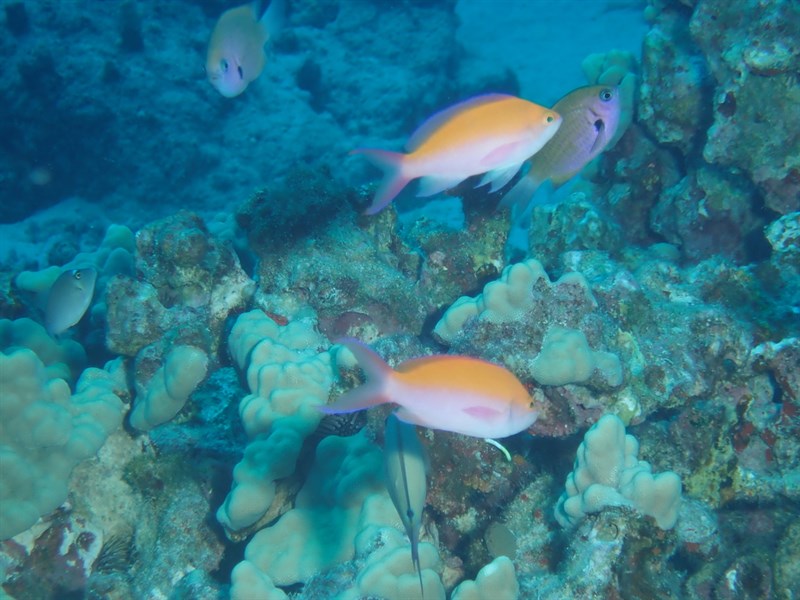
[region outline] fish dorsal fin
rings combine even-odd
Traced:
[[[285,0],[255,0],[251,5],[253,11],[257,20],[264,31],[267,37],[272,37],[282,28],[285,21],[286,8],[286,4]]]
[[[457,114],[465,110],[511,97],[506,94],[491,93],[474,97],[458,103],[435,114],[425,121],[412,135],[408,140],[405,147],[408,152],[413,152],[418,149],[421,144],[430,137],[432,133]]]

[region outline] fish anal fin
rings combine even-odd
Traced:
[[[486,173],[476,187],[480,187],[487,184],[491,184],[490,191],[492,193],[502,188],[519,172],[521,165],[512,165],[511,167],[495,169]]]
[[[454,187],[463,181],[465,177],[459,176],[437,176],[430,175],[421,178],[419,184],[417,192],[417,197],[429,197]]]

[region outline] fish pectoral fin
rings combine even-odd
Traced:
[[[522,165],[514,165],[510,167],[497,169],[487,172],[476,187],[479,187],[491,183],[490,192],[494,192],[505,186],[519,171]]]
[[[603,143],[605,139],[604,133],[605,131],[605,124],[602,119],[598,118],[593,124],[594,129],[596,133],[594,141],[591,147],[589,152],[590,156],[594,154],[599,151],[599,148]]]
[[[440,176],[431,175],[420,178],[419,185],[416,196],[421,197],[426,197],[435,195],[453,187],[462,182],[465,178],[461,176]]]
[[[493,408],[486,406],[482,406],[481,405],[468,407],[463,409],[463,412],[473,417],[480,419],[490,419],[495,418],[502,413],[501,412]]]

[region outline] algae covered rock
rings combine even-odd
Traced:
[[[169,342],[193,344],[213,356],[218,348],[216,341],[229,314],[244,307],[254,292],[255,284],[245,273],[233,248],[228,244],[214,237],[197,215],[184,211],[176,215],[151,223],[137,233],[135,263],[138,278],[118,276],[110,281],[106,293],[107,321],[106,342],[112,351],[132,357],[148,345],[164,339]]]

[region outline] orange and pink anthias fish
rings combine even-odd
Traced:
[[[210,39],[207,53],[206,68],[207,76],[212,85],[225,97],[235,97],[242,93],[261,73],[266,62],[264,47],[267,42],[281,28],[285,10],[285,0],[274,0],[266,7],[267,1],[257,1],[228,10],[221,15],[215,26]]]
[[[562,121],[561,116],[555,111],[511,95],[487,94],[457,104],[431,117],[413,134],[406,144],[407,153],[375,149],[359,149],[352,151],[363,155],[384,171],[384,179],[366,213],[375,214],[385,208],[411,180],[420,179],[417,195],[425,197],[450,189],[471,176],[485,174],[478,185],[491,184],[491,192],[499,189],[511,180],[525,161],[535,154],[555,135]]]
[[[386,403],[399,404],[396,416],[406,423],[483,438],[502,438],[524,431],[536,421],[539,411],[530,394],[517,377],[504,367],[472,357],[452,355],[437,355],[409,360],[392,369],[383,359],[367,346],[356,340],[345,339],[338,342],[351,351],[366,374],[366,382],[342,395],[332,404],[320,407],[323,412],[330,414],[353,412]]]

